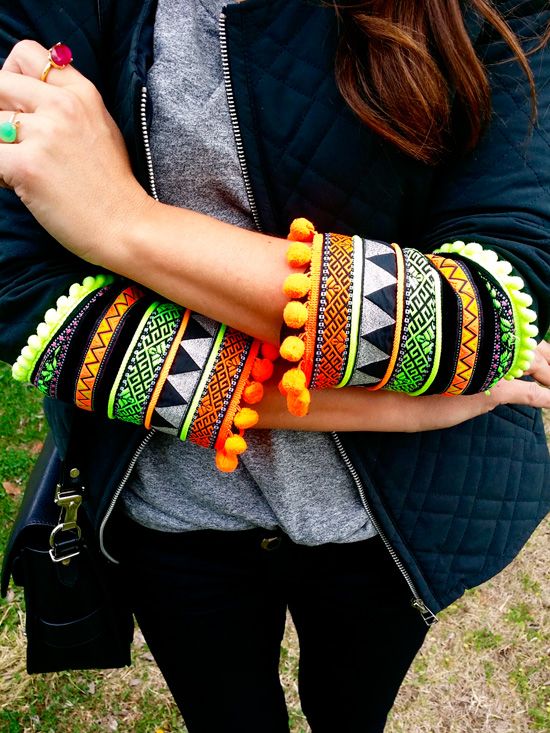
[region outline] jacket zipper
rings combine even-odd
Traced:
[[[229,65],[227,44],[226,25],[227,18],[222,11],[219,22],[219,32],[224,80],[229,111],[240,164],[250,208],[256,228],[261,232],[262,229],[247,167],[239,124],[237,116]],[[357,472],[346,452],[337,433],[333,432],[332,436],[339,452],[357,488],[367,515],[379,534],[390,554],[413,594],[411,605],[419,611],[426,624],[430,626],[437,622],[437,618],[421,598],[410,576],[399,557],[384,533],[369,506],[364,488]]]
[[[147,124],[147,87],[143,86],[141,89],[140,116],[143,141],[146,158],[147,168],[149,180],[149,186],[151,195],[157,202],[159,199],[157,192],[153,166],[149,135]]]
[[[371,509],[367,499],[364,487],[357,471],[355,467],[347,454],[339,436],[336,432],[332,432],[331,434],[341,457],[349,472],[356,486],[365,510],[371,522],[377,531],[385,545],[398,569],[407,583],[413,595],[411,605],[418,610],[427,626],[435,624],[438,620],[434,613],[430,610],[420,596],[411,578],[402,561],[388,539]]]
[[[139,457],[146,446],[152,438],[156,431],[152,428],[143,439],[133,455],[119,484],[110,502],[100,526],[99,533],[100,548],[103,553],[112,563],[119,564],[119,561],[112,557],[107,551],[104,544],[104,529],[114,509],[120,495],[129,478],[132,471]]]
[[[140,455],[155,433],[155,429],[151,429],[143,439],[135,451],[117,488],[111,500],[101,523],[99,531],[99,538],[100,548],[103,554],[113,563],[119,564],[119,561],[112,557],[107,551],[104,544],[104,533],[105,527],[114,509],[120,495],[127,482],[136,463]],[[150,193],[155,200],[159,200],[157,192],[152,159],[149,136],[147,125],[147,87],[143,86],[141,90],[140,115],[141,126],[148,173]]]
[[[237,153],[250,209],[256,229],[260,232],[263,231],[257,206],[252,189],[250,178],[244,153],[243,143],[238,120],[232,85],[228,55],[226,27],[226,15],[222,12],[219,19],[219,36],[222,64],[224,83],[231,122],[233,130]]]

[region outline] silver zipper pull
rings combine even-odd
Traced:
[[[413,598],[411,602],[412,607],[419,611],[424,621],[428,627],[433,625],[438,622],[438,620],[434,613],[428,608],[421,598]]]

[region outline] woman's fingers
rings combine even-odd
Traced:
[[[537,347],[533,361],[527,373],[532,376],[541,384],[550,387],[550,344],[543,340]]]
[[[0,110],[12,110],[16,109],[31,113],[36,111],[39,107],[54,106],[61,93],[59,88],[53,87],[29,76],[14,73],[10,71],[0,70]]]
[[[500,404],[524,404],[532,407],[550,409],[550,389],[540,384],[536,381],[529,381],[521,379],[515,379],[510,381],[502,380],[491,388],[489,399],[494,403],[493,406]]]
[[[35,41],[29,40],[23,40],[16,44],[4,62],[3,70],[22,75],[28,76],[39,80],[49,62],[49,50]],[[61,69],[53,67],[49,70],[47,77],[47,83],[56,86],[64,86],[75,83],[84,78],[73,66],[69,65]]]

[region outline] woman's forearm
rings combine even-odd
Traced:
[[[116,243],[110,242],[98,254],[97,263],[109,270],[134,280],[173,301],[270,343],[278,343],[285,300],[281,287],[285,277],[290,271],[285,259],[286,241],[229,225],[196,212],[159,203],[150,199],[138,210],[138,216],[122,231]]]
[[[550,384],[550,370],[547,363],[550,358],[550,347],[546,347],[539,355],[542,366],[535,375],[541,383],[518,380],[500,382],[487,394],[453,397],[438,395],[418,397],[384,391],[372,392],[351,388],[320,390],[311,404],[309,414],[303,417],[294,417],[286,409],[285,402],[274,383],[268,386],[261,406],[259,428],[330,432],[335,431],[417,432],[447,428],[489,412],[499,405],[511,403],[550,408],[550,390],[543,385]]]

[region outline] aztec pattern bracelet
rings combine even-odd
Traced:
[[[450,385],[443,394],[450,396],[463,394],[471,382],[479,354],[480,342],[480,313],[479,302],[472,279],[467,269],[461,266],[456,260],[435,255],[428,255],[429,260],[451,286],[456,294],[459,304],[460,322],[458,347],[456,357],[456,364]]]
[[[438,317],[435,280],[429,263],[423,254],[413,249],[405,249],[403,253],[405,269],[405,296],[403,328],[399,354],[394,371],[386,386],[388,390],[413,393],[422,389],[432,372],[436,350],[435,337],[438,331],[437,324]]]

